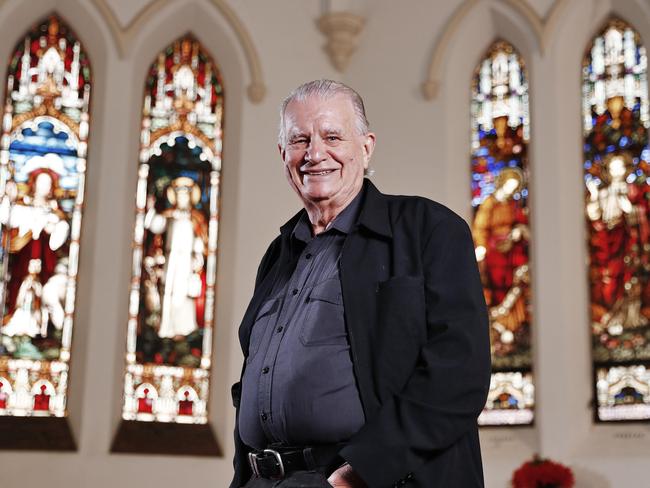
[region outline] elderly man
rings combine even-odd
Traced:
[[[354,90],[338,82],[320,80],[301,85],[282,103],[279,148],[288,181],[305,207],[283,226],[259,265],[254,294],[238,332],[245,358],[241,381],[233,386],[233,401],[237,410],[233,487],[295,487],[475,487],[484,486],[476,420],[484,404],[489,384],[490,365],[487,315],[470,232],[464,221],[444,206],[423,198],[384,195],[365,177],[375,144],[375,135],[369,130],[362,100]]]

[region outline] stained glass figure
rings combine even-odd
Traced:
[[[221,163],[223,100],[222,83],[216,66],[197,40],[186,35],[161,52],[150,68],[145,88],[136,202],[136,220],[133,245],[133,271],[130,296],[123,413],[123,419],[130,420],[206,424],[215,292],[219,186]]]
[[[58,17],[53,15],[34,26],[13,50],[8,69],[5,106],[0,144],[0,225],[1,235],[0,258],[0,308],[2,312],[0,354],[0,415],[66,417],[66,398],[77,280],[80,231],[84,199],[91,77],[89,60],[76,36]]]
[[[530,125],[527,76],[524,62],[513,46],[504,41],[496,41],[476,68],[472,85],[471,114],[471,133],[472,205],[474,212],[472,232],[487,305],[489,310],[493,373],[487,404],[479,419],[480,425],[532,424],[534,409],[534,387],[531,368],[531,331],[529,245],[530,234],[528,204],[528,148]]]
[[[650,173],[647,129],[649,124],[646,50],[638,34],[630,25],[619,19],[611,19],[594,39],[583,60],[583,76],[582,99],[583,114],[585,204],[589,252],[590,311],[596,395],[596,420],[603,421],[650,419],[650,377],[645,369],[650,363],[650,227],[649,223]]]

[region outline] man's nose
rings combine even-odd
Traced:
[[[310,141],[305,157],[305,159],[313,164],[316,164],[326,159],[326,154],[325,147],[322,140],[317,137],[313,137]]]

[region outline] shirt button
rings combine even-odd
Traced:
[[[262,373],[264,374],[267,374],[269,372],[269,368],[270,367],[266,366],[262,369]]]
[[[305,257],[307,260],[311,259],[312,255],[311,253],[307,253],[305,256]]]
[[[293,288],[295,289],[292,290],[292,295],[294,295],[294,296],[298,294],[298,289]]]
[[[261,416],[262,421],[266,421],[267,419],[268,418],[266,413],[262,413]]]
[[[278,333],[282,332],[283,328],[283,326],[278,326],[276,330],[277,334]]]

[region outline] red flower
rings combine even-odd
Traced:
[[[526,462],[513,473],[512,484],[512,488],[573,488],[575,480],[572,471],[567,467],[559,463],[546,459],[541,459],[536,455],[533,460]]]

